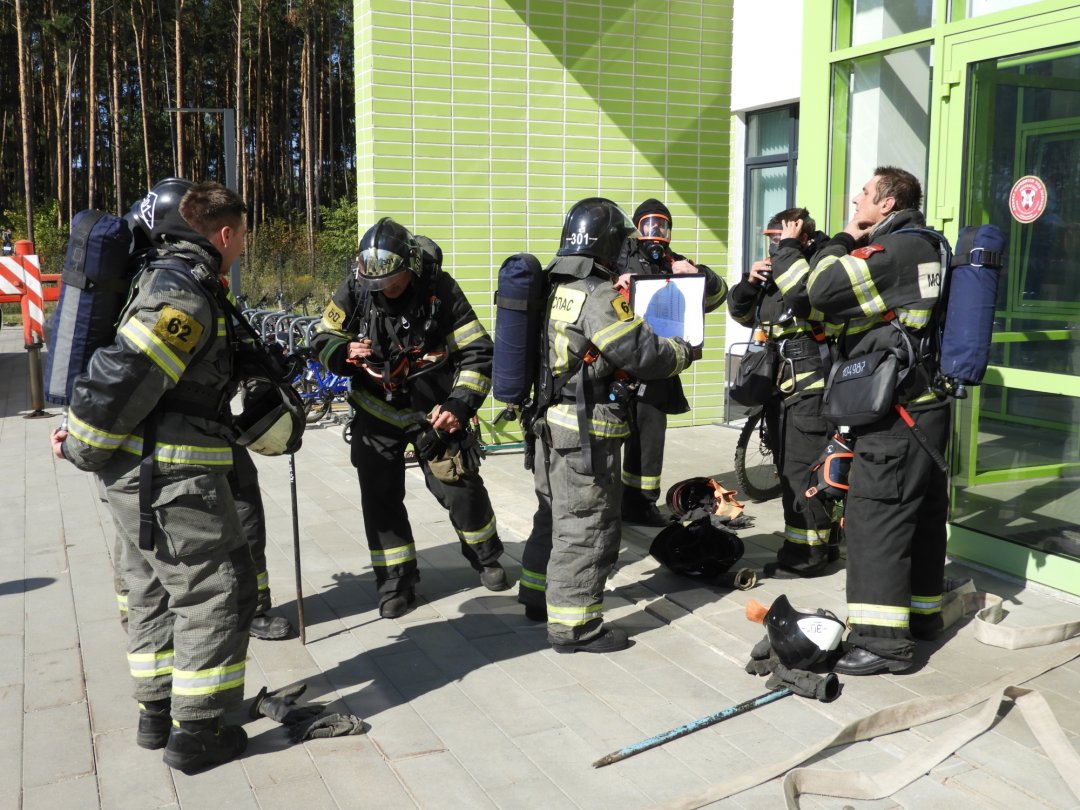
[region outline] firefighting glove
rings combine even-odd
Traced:
[[[757,643],[751,651],[751,659],[745,666],[745,671],[750,674],[761,676],[773,673],[776,668],[781,665],[767,635],[763,640]]]
[[[777,661],[775,669],[766,683],[767,688],[774,691],[785,688],[797,695],[825,702],[829,702],[837,697],[840,692],[840,683],[836,673],[816,674],[805,670],[789,668]]]
[[[291,742],[298,743],[313,739],[357,735],[365,733],[365,725],[362,719],[354,715],[338,713],[317,718],[304,723],[290,726],[288,733]]]
[[[464,473],[469,474],[474,474],[478,472],[482,461],[486,458],[486,454],[475,433],[471,431],[467,431],[465,436],[461,441],[459,447],[459,451],[461,455],[461,466]]]
[[[444,431],[433,428],[428,422],[425,428],[420,431],[414,441],[417,457],[423,461],[429,461],[444,454],[448,447],[447,435]]]
[[[262,715],[283,724],[290,726],[308,721],[324,712],[324,706],[310,706],[298,707],[294,704],[307,688],[307,684],[297,684],[270,692],[264,686],[254,700],[249,710],[249,715],[253,720]]]

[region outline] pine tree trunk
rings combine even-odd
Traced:
[[[175,82],[176,132],[176,155],[175,176],[183,176],[185,164],[185,154],[182,122],[184,114],[180,111],[185,105],[184,90],[184,73],[182,59],[182,21],[184,0],[176,0],[175,7],[176,11],[174,33]]]
[[[34,178],[33,171],[34,163],[32,133],[32,115],[28,93],[30,84],[27,74],[27,58],[23,25],[22,0],[15,0],[18,69],[20,86],[19,93],[22,136],[22,153],[26,224],[26,239],[34,241],[33,202]]]
[[[115,4],[113,8],[111,20],[111,97],[110,101],[111,115],[111,136],[113,171],[113,177],[116,211],[122,214],[124,210],[122,183],[121,120],[120,109],[120,86],[119,79],[121,68],[119,53],[119,27],[118,22],[119,4]]]
[[[143,187],[149,189],[153,183],[151,179],[151,163],[150,140],[147,113],[147,98],[151,89],[147,81],[142,60],[142,56],[147,40],[146,4],[142,3],[143,13],[132,15],[131,22],[136,47],[135,51],[139,91],[145,177]],[[137,19],[140,25],[136,24]]]
[[[86,101],[86,113],[88,125],[87,148],[87,208],[95,208],[97,151],[96,147],[98,111],[96,79],[96,24],[97,20],[96,7],[96,0],[90,0],[89,5],[88,87]]]

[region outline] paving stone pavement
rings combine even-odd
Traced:
[[[0,334],[0,473],[5,486],[0,533],[0,764],[0,810],[12,808],[404,808],[642,808],[669,801],[808,746],[871,711],[921,695],[941,695],[985,682],[1024,664],[1031,652],[995,650],[979,644],[965,624],[935,644],[920,644],[916,669],[906,674],[844,679],[843,694],[831,704],[787,698],[602,769],[589,765],[603,754],[763,694],[764,684],[741,668],[763,631],[742,616],[750,597],[766,604],[783,592],[796,604],[844,612],[844,569],[813,581],[765,581],[746,593],[681,578],[661,568],[646,552],[653,532],[625,526],[618,568],[609,583],[606,617],[629,630],[635,645],[613,655],[555,655],[546,645],[544,628],[525,620],[512,592],[488,593],[459,554],[452,527],[413,468],[406,484],[423,577],[416,609],[396,621],[379,619],[355,477],[339,427],[328,422],[309,430],[296,463],[307,643],[251,641],[246,692],[307,682],[305,699],[366,718],[368,734],[291,746],[275,722],[245,720],[251,743],[244,758],[195,777],[173,773],[155,753],[134,746],[135,718],[112,585],[111,522],[90,476],[52,458],[47,442],[61,410],[28,420],[27,364],[18,329]],[[1080,808],[1016,710],[1003,709],[994,727],[887,800],[859,801],[805,795],[805,808]],[[269,526],[269,573],[276,609],[296,624],[289,464],[284,458],[258,460]],[[497,514],[509,572],[515,579],[535,500],[520,453],[490,453],[483,470]],[[720,425],[669,430],[664,487],[691,475],[713,475],[731,486],[736,431]],[[950,571],[1006,598],[1012,622],[1031,625],[1078,618],[1078,601],[951,562]],[[829,751],[815,763],[826,768],[882,770],[961,722],[958,717]],[[1080,748],[1080,661],[1075,660],[1029,682],[1044,694],[1074,748]],[[783,521],[778,503],[746,504],[754,526],[741,531],[748,563],[759,568],[774,555]],[[713,805],[726,808],[784,807],[780,782],[776,780]]]

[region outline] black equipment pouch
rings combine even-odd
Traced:
[[[835,365],[830,374],[823,397],[821,417],[836,425],[859,426],[870,424],[883,418],[893,407],[898,374],[898,360],[894,350],[886,349],[873,352]]]
[[[729,389],[730,399],[747,406],[756,406],[764,404],[776,394],[776,386],[780,361],[777,345],[772,341],[768,341],[757,351],[749,351],[742,356],[736,376]]]
[[[917,356],[906,331],[893,317],[888,322],[899,331],[903,338],[903,349],[889,348],[871,352],[856,358],[839,361],[833,364],[826,383],[822,401],[821,417],[833,424],[855,427],[871,424],[883,418],[896,404],[897,389],[915,366]]]

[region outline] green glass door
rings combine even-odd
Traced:
[[[1008,235],[1007,258],[999,288],[991,367],[984,382],[956,410],[950,550],[957,553],[1075,593],[1080,592],[1080,403],[1080,43],[1063,43],[1017,52],[1026,39],[1014,32],[946,46],[951,64],[961,80],[946,104],[945,151],[960,163],[941,167],[949,197],[958,203],[952,235],[962,226],[994,223]],[[1034,194],[1016,189],[1017,180],[1033,176],[1046,190]],[[1046,206],[1038,217],[1027,222],[1043,198]]]

